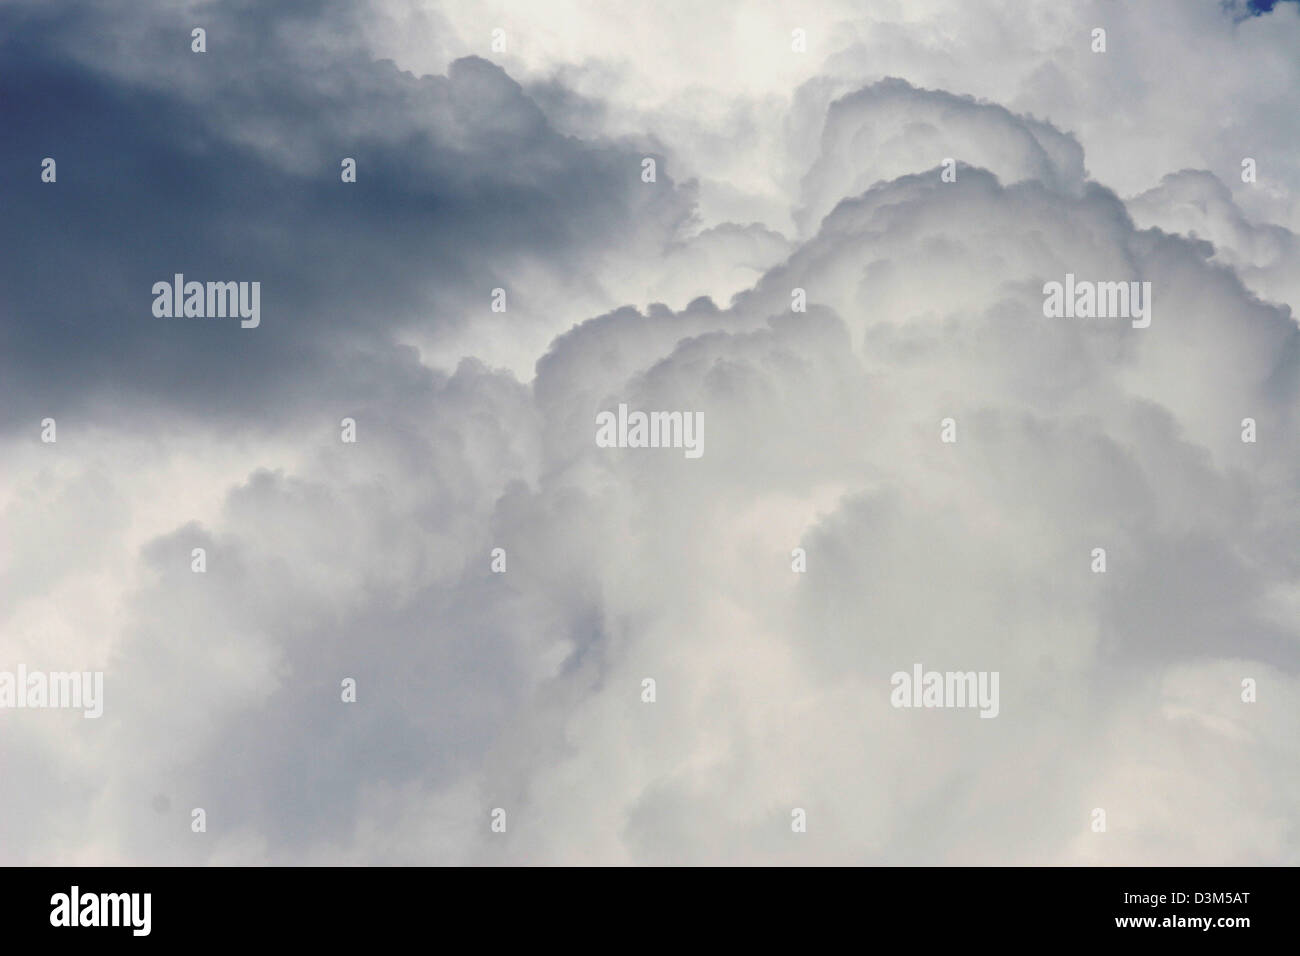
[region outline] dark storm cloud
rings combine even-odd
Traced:
[[[453,62],[447,76],[415,77],[354,49],[348,5],[311,0],[287,5],[216,4],[191,17],[156,12],[131,34],[117,30],[111,7],[84,4],[58,10],[26,4],[0,9],[0,55],[5,77],[0,104],[0,164],[6,185],[0,198],[0,393],[8,429],[48,413],[101,414],[140,404],[202,416],[272,416],[324,395],[370,397],[376,380],[428,383],[424,371],[392,339],[404,327],[450,330],[488,311],[492,287],[511,290],[511,265],[539,262],[558,275],[582,275],[589,251],[619,244],[630,220],[669,232],[688,208],[677,192],[639,189],[640,153],[627,144],[592,144],[558,134],[515,82],[493,63],[472,57]],[[261,326],[242,330],[237,319],[154,318],[152,285],[177,273],[196,281],[261,281]],[[340,160],[347,155],[359,163],[357,183],[340,183]],[[40,162],[46,155],[58,161],[58,183],[40,182]],[[206,27],[208,53],[190,52],[190,29]]]

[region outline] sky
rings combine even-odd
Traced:
[[[1293,865],[1300,861],[1300,426],[1300,4],[1208,0],[749,2],[327,0],[160,2],[2,0],[0,25],[0,672],[103,672],[103,713],[0,706],[0,862],[8,864],[363,865]],[[602,447],[596,416],[620,407],[700,416],[703,449]],[[261,319],[156,315],[155,282],[259,282]],[[926,671],[998,674],[998,708],[896,706],[895,674]],[[1047,315],[1047,284],[1068,279],[1147,287],[1150,319]]]

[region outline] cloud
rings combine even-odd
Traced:
[[[12,863],[484,863],[1289,864],[1294,814],[1300,564],[1295,553],[1300,352],[1285,226],[1259,218],[1213,173],[1165,169],[1136,195],[1089,174],[1094,109],[1078,130],[975,88],[1015,73],[966,63],[1002,21],[965,33],[954,90],[934,81],[932,8],[863,26],[896,76],[853,82],[843,61],[817,59],[784,80],[788,106],[754,127],[761,175],[720,198],[715,188],[742,151],[702,147],[696,105],[721,97],[744,128],[761,76],[709,85],[716,68],[692,63],[652,84],[634,56],[602,102],[587,81],[610,56],[594,26],[589,56],[520,43],[510,70],[467,55],[454,11],[368,22],[353,41],[348,7],[312,3],[282,14],[226,5],[204,10],[212,49],[199,76],[175,18],[155,15],[118,29],[176,49],[151,70],[94,45],[69,56],[83,30],[24,6],[4,55],[26,80],[61,78],[38,114],[34,94],[4,104],[19,133],[4,149],[20,169],[47,134],[98,160],[89,174],[61,159],[58,185],[15,189],[5,361],[12,413],[0,499],[1,660],[106,670],[105,717],[10,711],[0,745],[0,845]],[[148,316],[147,279],[219,266],[267,288],[262,329],[162,327]],[[1000,672],[1000,715],[890,707],[890,675],[925,668]],[[702,412],[706,453],[595,446],[595,414],[617,406]],[[1152,283],[1153,320],[1044,318],[1043,285],[1065,277]],[[416,77],[372,57],[394,22],[426,30],[447,73]],[[1060,42],[1063,12],[1027,23],[1045,50]],[[39,445],[33,425],[49,406],[59,413],[59,443]],[[356,189],[335,180],[338,155],[361,155]],[[507,286],[511,311],[493,317],[486,290]],[[69,331],[22,322],[40,304]],[[654,154],[667,174],[643,184],[640,158]],[[665,94],[642,110],[627,91],[646,85]],[[1139,112],[1161,97],[1125,75],[1134,93]],[[657,116],[652,135],[623,129],[634,116]],[[208,811],[208,833],[190,833],[191,808]],[[507,809],[507,833],[489,831],[491,808]],[[790,832],[794,807],[808,811],[808,833]],[[206,548],[208,572],[191,573],[192,548]],[[340,701],[342,678],[357,679],[357,703]],[[356,420],[357,443],[338,440],[343,417]],[[1243,417],[1257,421],[1259,442],[1240,441]],[[959,158],[955,183],[940,178],[943,157]],[[1241,702],[1242,679],[1258,682],[1258,703]],[[1095,807],[1108,811],[1106,834],[1088,828]],[[942,419],[955,419],[957,443],[939,441]],[[806,550],[808,573],[792,572],[792,548]],[[72,232],[37,229],[56,212]],[[93,287],[104,307],[72,308]]]
[[[1289,229],[1275,224],[1255,222],[1236,206],[1230,192],[1214,174],[1203,170],[1183,170],[1165,176],[1159,185],[1129,200],[1126,206],[1139,224],[1210,241],[1214,245],[1215,259],[1230,267],[1243,283],[1262,299],[1284,304],[1293,311],[1300,302],[1300,288],[1296,278],[1300,264],[1300,241]]]
[[[859,195],[875,182],[889,180],[948,160],[980,167],[996,174],[1006,184],[1033,180],[1055,190],[1080,192],[1083,185],[1083,155],[1078,143],[1045,123],[1019,117],[994,104],[981,104],[940,91],[917,90],[903,80],[890,78],[832,102],[823,129],[820,155],[805,177],[805,193],[799,218],[804,231],[819,222],[843,198]]]
[[[91,35],[107,12],[84,5],[77,26],[44,9],[6,8],[5,56],[13,93],[4,100],[5,160],[16,187],[7,193],[5,215],[14,239],[4,260],[4,401],[8,428],[44,415],[129,418],[143,407],[203,419],[214,416],[284,420],[285,409],[339,394],[371,395],[374,364],[386,365],[390,376],[417,374],[402,347],[449,348],[474,324],[480,341],[492,333],[491,290],[504,287],[513,306],[494,334],[544,343],[567,324],[613,303],[600,278],[657,255],[689,213],[689,197],[666,172],[651,190],[639,181],[642,153],[629,143],[579,141],[556,132],[528,96],[500,68],[474,56],[455,61],[444,76],[417,78],[353,49],[294,45],[303,19],[341,44],[337,4],[316,3],[278,13],[213,7],[207,54],[190,53],[187,21],[148,11],[132,39],[156,57],[150,75],[70,58],[63,48]],[[157,319],[151,313],[153,283],[180,273],[199,281],[260,280],[264,321],[255,331],[217,320]],[[56,185],[39,181],[39,160],[47,155],[59,162]],[[358,160],[357,183],[340,183],[342,157]],[[502,348],[488,359],[532,365]]]

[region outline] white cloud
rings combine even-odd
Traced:
[[[517,40],[511,63],[538,90],[561,63],[558,85],[606,102],[604,115],[555,96],[549,114],[614,135],[647,116],[682,170],[674,204],[699,193],[697,216],[628,220],[627,255],[591,258],[605,296],[633,303],[576,325],[544,315],[513,339],[506,320],[467,324],[463,352],[537,358],[534,380],[470,359],[450,371],[395,375],[411,355],[370,354],[371,397],[289,409],[273,434],[248,442],[215,427],[185,443],[167,422],[150,442],[124,424],[123,445],[7,439],[22,455],[0,498],[0,537],[18,543],[0,581],[23,654],[45,628],[63,653],[105,663],[108,702],[103,722],[55,723],[29,712],[0,741],[6,855],[27,862],[879,863],[1294,863],[1296,674],[1299,331],[1292,316],[1294,238],[1209,174],[1178,171],[1227,146],[1163,167],[1165,145],[1144,134],[1120,183],[1102,108],[1125,92],[1122,125],[1158,121],[1175,83],[1123,46],[1159,35],[1160,15],[1111,7],[1114,74],[1071,79],[1088,59],[1056,56],[1094,12],[1044,8],[1021,19],[960,6],[884,6],[865,23],[829,7],[809,34],[837,39],[794,67],[732,71],[728,65],[785,22],[777,4],[703,24],[644,17],[668,32],[642,36],[623,8],[532,23],[535,6],[388,10],[370,41],[409,58],[454,56],[498,16]],[[595,447],[594,414],[617,404],[704,412],[705,455]],[[889,676],[918,662],[931,669],[999,671],[1000,714],[891,708]],[[1044,318],[1042,284],[1070,272],[1087,279],[1152,282],[1154,320]],[[1247,24],[1223,41],[1205,12],[1170,17],[1168,31],[1206,36],[1205,49],[1236,58],[1289,37]],[[695,126],[712,114],[757,123],[755,135],[713,157]],[[540,266],[525,287],[561,303],[569,280]],[[434,21],[452,26],[427,55],[398,36]],[[1206,124],[1173,118],[1166,137],[1185,146]],[[755,177],[718,192],[747,147]],[[1239,114],[1256,131],[1276,101],[1266,97]],[[189,572],[192,542],[209,547],[209,573]],[[963,161],[956,183],[941,182],[937,165],[948,154]],[[357,445],[337,441],[341,415],[358,419]],[[189,833],[191,806],[209,810],[209,833]],[[358,703],[339,702],[341,677],[358,678]],[[510,814],[506,835],[487,830],[495,806]],[[1258,444],[1239,441],[1244,416],[1259,422]],[[508,573],[489,571],[491,548],[507,549]],[[790,832],[791,808],[808,810],[808,833]],[[1088,830],[1093,807],[1107,809],[1108,833]],[[957,444],[938,441],[944,417],[957,419]],[[1244,677],[1259,681],[1259,703],[1240,701]],[[807,549],[808,573],[791,572],[791,548]],[[1094,547],[1107,548],[1107,574],[1089,570]],[[640,702],[642,678],[657,679],[657,703]],[[807,290],[809,312],[791,312],[792,288]],[[853,67],[857,41],[880,54]]]

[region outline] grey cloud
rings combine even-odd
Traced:
[[[208,7],[209,53],[190,53],[187,19],[147,9],[133,44],[100,51],[96,30],[112,15],[108,7],[84,4],[73,14],[20,3],[0,13],[10,93],[3,100],[6,244],[3,260],[6,424],[10,430],[47,414],[127,419],[160,407],[196,418],[239,415],[244,424],[279,418],[306,402],[371,392],[371,362],[388,363],[392,375],[408,374],[398,342],[411,329],[435,339],[460,334],[489,310],[491,289],[503,286],[519,305],[516,322],[554,322],[527,284],[527,269],[538,267],[574,282],[594,278],[599,257],[656,255],[690,209],[666,172],[652,192],[639,181],[641,153],[628,144],[585,142],[557,133],[519,86],[494,65],[475,57],[455,61],[446,76],[414,78],[348,44],[346,5],[320,2],[287,7]],[[260,280],[263,325],[247,332],[229,321],[153,318],[151,286],[178,273],[200,280]],[[361,173],[353,186],[339,183],[339,162],[356,156]],[[39,182],[39,161],[49,154],[59,162],[57,184]],[[301,50],[294,41],[317,31],[331,40]],[[152,56],[152,74],[133,73],[135,57]]]
[[[1292,862],[1298,693],[1295,606],[1297,327],[1284,305],[1259,300],[1218,247],[1185,234],[1164,193],[1129,203],[1084,176],[1083,153],[1070,135],[997,106],[890,81],[838,100],[805,181],[805,234],[794,244],[760,225],[681,235],[689,188],[626,199],[625,217],[574,246],[547,232],[545,268],[596,262],[604,240],[672,265],[628,266],[619,287],[687,301],[594,308],[539,355],[532,383],[473,359],[445,373],[394,340],[405,319],[391,310],[374,341],[327,355],[357,378],[353,390],[326,376],[309,418],[274,461],[216,435],[252,466],[206,525],[183,519],[146,544],[110,646],[110,695],[97,746],[48,758],[71,789],[54,788],[38,724],[0,742],[4,760],[34,774],[46,801],[17,800],[29,829],[4,826],[6,853],[21,861],[52,853],[137,862],[1069,863]],[[497,68],[462,60],[444,82],[388,77],[418,103],[446,106],[425,135],[433,142],[541,140],[559,179],[586,162],[622,169],[633,147],[550,142],[549,126]],[[889,675],[913,664],[1002,672],[1000,718],[890,708]],[[704,458],[594,446],[594,413],[623,400],[639,408],[702,410],[707,424]],[[1147,278],[1157,291],[1153,324],[1043,318],[1042,283],[1070,271],[1098,279]],[[20,493],[40,481],[84,497],[76,463],[63,462],[16,492],[3,517],[28,543],[49,507]],[[449,205],[474,210],[476,191],[525,172],[486,147],[470,149],[493,173],[448,172]],[[1211,217],[1242,256],[1258,236],[1223,201]],[[958,182],[941,183],[935,164],[946,129],[962,149]],[[485,204],[480,246],[525,252],[526,238],[500,235]],[[1111,807],[1115,840],[1089,842],[1087,812]],[[463,102],[504,101],[508,120],[459,118]],[[570,225],[620,193],[611,185],[587,204],[571,184]],[[1242,676],[1257,676],[1268,691],[1253,708],[1236,698]],[[357,417],[359,443],[342,446],[333,428],[342,414]],[[507,807],[511,831],[499,840],[486,829],[490,807]],[[551,176],[544,162],[524,192],[542,206]],[[210,809],[206,838],[188,833],[187,807]],[[1241,444],[1238,421],[1253,414],[1267,440]],[[189,546],[209,547],[208,575],[188,572]],[[56,621],[54,610],[34,602],[10,621]],[[340,677],[359,678],[358,704],[338,702]],[[794,806],[809,810],[809,833],[789,833]],[[958,444],[937,441],[945,416],[958,419]],[[658,679],[658,703],[639,703],[643,677]],[[738,296],[722,297],[746,270],[762,273]],[[1088,570],[1095,546],[1108,548],[1108,574]],[[510,571],[492,575],[488,554],[506,548]],[[118,554],[127,531],[111,523],[100,530]],[[809,573],[790,572],[793,547],[808,550]],[[808,290],[809,312],[790,311],[794,286]],[[24,594],[29,580],[9,570],[4,586]],[[389,247],[376,220],[374,255]],[[638,202],[667,206],[644,220]]]
[[[973,99],[941,91],[919,90],[899,78],[890,78],[832,101],[826,115],[818,158],[805,176],[802,206],[796,218],[805,232],[812,230],[841,199],[861,193],[875,182],[891,180],[920,168],[937,168],[945,158],[988,169],[1007,184],[1031,180],[1055,190],[1078,192],[1083,184],[1083,152],[1077,141],[1046,123],[1016,116],[1000,105],[978,103]]]

